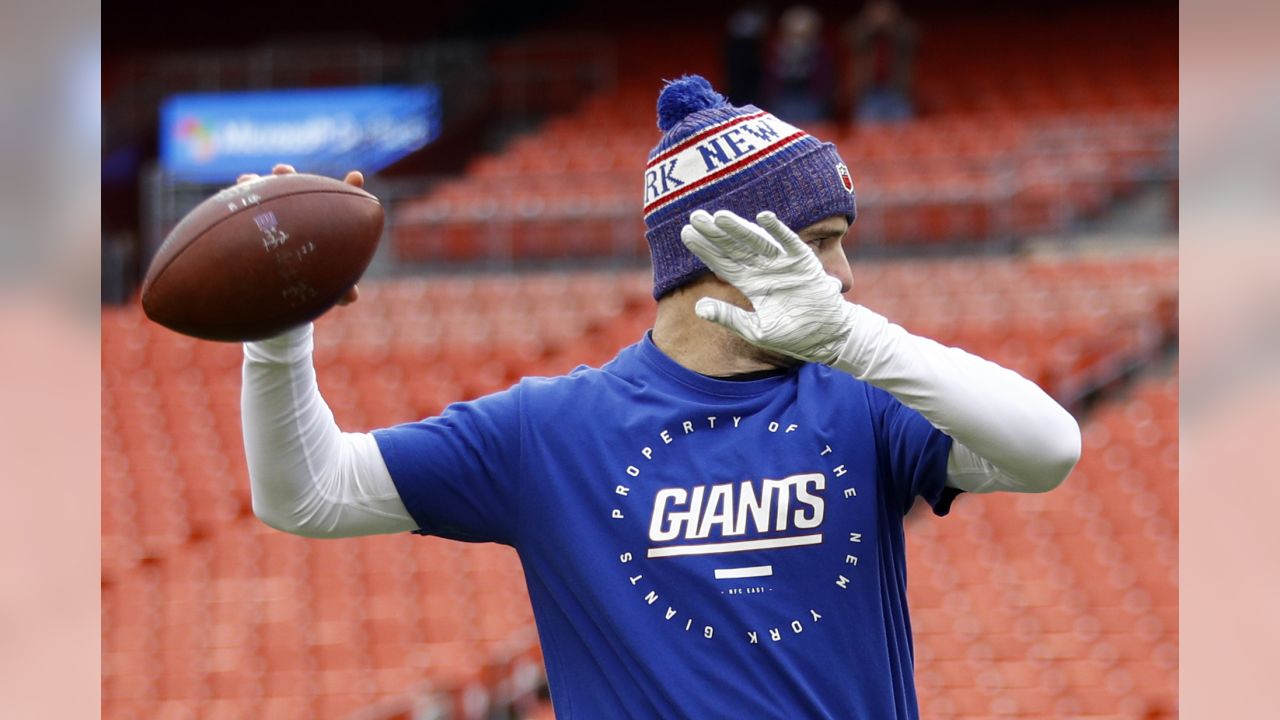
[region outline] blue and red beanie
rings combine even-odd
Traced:
[[[694,209],[715,212],[724,208],[750,220],[763,210],[770,210],[795,231],[828,217],[843,214],[851,224],[856,216],[854,187],[850,173],[831,143],[826,143],[754,106],[734,107],[701,76],[688,75],[667,83],[658,97],[658,128],[665,134],[649,155],[644,180],[644,218],[653,262],[655,299],[702,276],[709,269],[681,243],[680,232]]]

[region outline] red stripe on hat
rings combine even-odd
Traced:
[[[682,196],[726,175],[743,169],[755,163],[766,159],[808,136],[806,132],[802,130],[782,139],[773,149],[766,153],[752,157],[747,157],[730,164],[711,174],[684,187],[664,198],[658,199],[646,206],[643,210],[645,217],[657,210]]]
[[[765,111],[751,114],[731,119],[709,127],[675,145],[648,162],[646,169],[650,168],[656,164],[711,135],[733,126],[769,114]]]

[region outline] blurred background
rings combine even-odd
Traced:
[[[316,359],[321,387],[344,430],[364,430],[437,414],[447,403],[503,389],[525,374],[560,374],[582,363],[598,366],[649,328],[654,310],[640,207],[645,154],[659,141],[654,105],[663,80],[699,72],[737,104],[756,103],[838,145],[856,183],[860,215],[846,242],[856,277],[851,297],[919,333],[999,361],[1039,383],[1081,418],[1086,454],[1069,482],[1048,496],[962,498],[946,520],[922,517],[908,525],[910,594],[923,717],[1168,718],[1178,715],[1178,260],[1178,13],[1173,3],[870,2],[645,4],[619,7],[561,0],[517,8],[487,1],[439,7],[393,2],[366,8],[325,1],[213,11],[148,1],[113,3],[102,17],[102,699],[104,718],[550,718],[540,654],[518,559],[509,548],[406,536],[318,542],[280,534],[252,518],[239,424],[239,346],[193,341],[144,320],[136,291],[152,254],[184,213],[242,172],[267,172],[275,161],[329,176],[360,168],[388,211],[384,239],[356,303],[318,321]]]

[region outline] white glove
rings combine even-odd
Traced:
[[[684,244],[720,278],[742,291],[756,311],[751,312],[717,299],[702,298],[694,305],[697,316],[726,327],[757,346],[800,359],[829,365],[836,361],[850,336],[859,307],[843,299],[840,280],[828,275],[812,250],[771,211],[760,212],[754,224],[724,209],[713,216],[703,210],[695,210],[680,234]]]
[[[827,275],[815,254],[771,212],[759,213],[756,225],[723,210],[712,216],[699,209],[682,230],[681,239],[715,274],[740,290],[754,306],[754,313],[715,299],[701,298],[694,307],[699,317],[723,325],[756,345],[798,358],[830,365],[887,391],[956,441],[948,465],[950,486],[968,490],[1042,492],[1062,482],[1080,456],[1080,432],[1074,419],[1037,386],[1011,371],[966,352],[909,333],[873,311],[842,299],[839,280]]]

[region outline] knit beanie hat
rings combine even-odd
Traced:
[[[795,231],[831,216],[842,215],[852,224],[856,215],[854,187],[850,173],[831,143],[823,143],[807,133],[754,106],[734,107],[701,76],[687,75],[665,85],[657,100],[658,128],[665,134],[650,153],[644,179],[644,217],[653,263],[655,299],[700,277],[708,268],[681,243],[680,232],[694,210],[729,210],[752,221],[759,211],[770,210]]]

